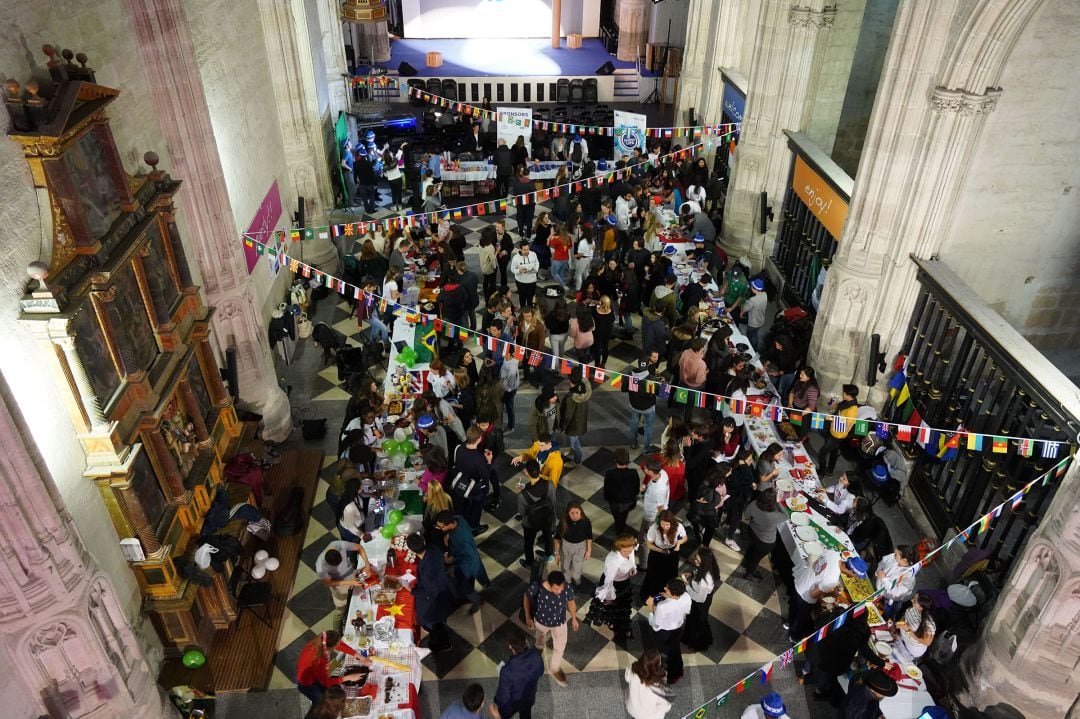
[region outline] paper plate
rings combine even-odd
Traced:
[[[787,506],[791,509],[797,512],[801,512],[807,509],[806,499],[796,496],[798,497],[793,497],[786,500]]]
[[[778,492],[790,492],[794,490],[794,485],[790,479],[785,479],[781,478],[776,481],[776,488]]]
[[[914,665],[910,665],[905,669],[906,675],[913,679],[919,680],[922,678],[923,674],[920,668]]]
[[[884,658],[889,658],[892,654],[892,647],[890,643],[882,641],[874,643],[874,648],[879,657]]]
[[[796,527],[803,527],[809,524],[810,520],[806,513],[795,513],[791,515],[790,520]]]
[[[808,541],[803,546],[803,550],[807,556],[820,556],[824,554],[824,547],[819,541]]]
[[[815,528],[808,526],[798,526],[795,533],[803,542],[815,542],[818,536],[817,531]]]

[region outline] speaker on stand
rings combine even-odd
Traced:
[[[596,70],[594,74],[600,76],[605,76],[614,74],[615,67],[611,61],[607,61]]]
[[[399,64],[398,71],[399,76],[408,77],[412,77],[418,74],[417,70],[407,62],[403,61]]]

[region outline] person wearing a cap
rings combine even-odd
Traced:
[[[649,305],[652,310],[664,318],[670,327],[674,327],[678,320],[675,291],[676,277],[670,270],[664,277],[663,283],[659,285],[654,289]]]
[[[851,684],[847,694],[841,703],[838,719],[876,719],[881,716],[880,701],[885,698],[895,696],[899,690],[895,681],[879,669],[871,669],[863,674],[860,680]]]
[[[442,450],[444,456],[449,456],[448,451],[448,442],[445,428],[430,414],[423,414],[417,420],[417,428],[419,432],[421,440],[421,446],[431,445],[437,447]]]
[[[359,199],[363,201],[366,212],[371,213],[376,210],[376,205],[378,178],[366,147],[362,145],[357,148],[356,153],[357,157],[354,167],[354,171]]]
[[[819,554],[813,551],[807,554],[804,561],[796,561],[793,568],[795,592],[790,595],[787,622],[791,637],[795,643],[814,630],[813,611],[822,597],[832,595],[840,585],[840,554],[831,549],[826,549]]]
[[[786,711],[786,707],[781,696],[775,692],[771,692],[763,697],[759,702],[752,704],[745,709],[741,715],[741,719],[790,719]]]
[[[766,321],[766,312],[768,301],[765,283],[762,278],[755,278],[750,283],[751,295],[742,306],[742,322],[746,328],[746,334],[751,346],[755,351],[759,350],[759,334]]]
[[[810,683],[814,688],[814,699],[829,699],[837,686],[836,678],[848,672],[854,659],[865,651],[870,635],[865,613],[858,616],[849,613],[845,621],[839,628],[831,627],[824,639],[809,643],[804,656],[806,660],[797,673],[800,683]],[[818,620],[822,624],[834,621],[847,610],[841,607],[837,607]],[[865,575],[865,562],[863,568]]]
[[[658,382],[659,378],[653,375],[647,357],[642,357],[635,364],[631,373],[632,381],[624,383],[624,389],[628,394],[630,410],[631,425],[630,429],[631,439],[630,446],[635,450],[638,446],[638,435],[639,427],[643,425],[644,443],[647,453],[653,448],[652,441],[653,424],[656,417],[656,393],[658,384],[649,392],[649,382]]]

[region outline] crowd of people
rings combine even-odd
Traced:
[[[479,233],[479,273],[466,260],[466,232],[448,221],[366,238],[345,264],[356,283],[392,302],[404,302],[402,275],[407,258],[422,258],[438,268],[441,287],[435,311],[442,320],[525,348],[525,353],[475,351],[450,332],[430,365],[428,387],[396,425],[388,425],[383,387],[370,379],[354,389],[340,434],[338,470],[329,496],[343,537],[321,556],[318,571],[341,608],[356,570],[367,562],[359,541],[368,499],[362,490],[382,439],[403,428],[417,439],[423,459],[424,530],[407,541],[418,560],[417,611],[433,652],[450,649],[445,620],[461,605],[479,610],[489,581],[475,541],[490,530],[482,515],[511,500],[523,535],[521,564],[532,571],[521,619],[534,638],[512,637],[489,715],[530,717],[547,641],[553,644],[547,667],[557,685],[569,684],[560,662],[581,621],[609,628],[617,644],[629,640],[636,607],[648,614],[648,648],[626,672],[626,711],[636,719],[664,717],[683,673],[683,651],[704,651],[712,644],[709,611],[720,580],[713,540],[741,554],[741,577],[761,581],[760,562],[768,556],[788,599],[784,622],[796,643],[830,618],[841,572],[886,582],[917,559],[911,546],[895,546],[860,487],[870,482],[903,490],[902,464],[881,460],[887,437],[862,458],[851,434],[831,426],[821,433],[817,456],[824,475],[833,474],[840,452],[862,460],[858,472],[841,475],[819,498],[832,519],[849,533],[861,555],[842,563],[831,551],[795,566],[776,536],[786,517],[778,508],[776,482],[782,448],[775,444],[757,457],[750,451],[742,413],[683,405],[647,389],[659,382],[744,400],[767,374],[785,406],[812,412],[824,406],[814,373],[792,335],[768,327],[768,280],[729,260],[716,242],[716,224],[707,209],[708,168],[703,157],[649,165],[654,148],[614,164],[635,170],[609,186],[564,195],[530,222],[532,205],[517,205],[517,238],[502,217]],[[602,493],[616,533],[611,551],[599,550],[590,516],[559,487],[566,471],[581,463],[595,389],[576,362],[605,368],[614,337],[634,344],[640,350],[622,387],[630,421],[624,444],[613,449],[614,465],[604,473]],[[865,654],[866,618],[853,618],[812,651],[801,671],[824,698],[855,660],[864,664],[863,680],[844,699],[843,717],[856,717],[895,688],[887,660]],[[918,658],[935,635],[928,601],[907,580],[888,592],[886,613],[895,618],[899,644]],[[665,209],[677,216],[681,234],[696,244],[690,258],[699,269],[686,282],[677,277],[660,237]],[[356,317],[375,345],[388,344],[394,308],[359,302]],[[483,688],[473,684],[443,717],[479,717],[484,703]],[[701,308],[709,298],[720,299],[752,346],[732,346],[732,329]],[[785,717],[783,698],[771,693],[744,716]],[[594,594],[578,594],[591,556],[604,561]],[[856,417],[859,389],[849,384],[833,412]],[[506,467],[498,462],[510,433],[528,440]],[[523,384],[537,389],[526,416],[519,418],[514,402]],[[528,162],[511,162],[510,190],[528,181]],[[599,170],[587,156],[572,172],[587,178]],[[419,194],[430,198],[438,182],[430,169]],[[576,361],[568,376],[550,361],[545,356]],[[628,517],[640,508],[641,522],[631,525]]]

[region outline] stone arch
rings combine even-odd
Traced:
[[[112,587],[106,578],[98,576],[90,585],[87,597],[86,611],[88,621],[101,647],[111,663],[117,670],[129,694],[133,696],[131,686],[132,677],[142,666],[142,654]]]
[[[1045,0],[994,0],[975,4],[958,36],[959,41],[948,59],[938,85],[946,88],[981,93],[990,88],[996,88],[1006,65],[1021,34]]]

